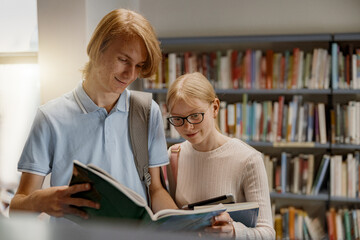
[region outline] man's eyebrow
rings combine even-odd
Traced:
[[[127,58],[131,60],[132,61],[134,61],[132,57],[125,53],[120,52],[119,54],[122,55]],[[139,64],[145,64],[146,62],[146,60],[143,61],[138,63]]]

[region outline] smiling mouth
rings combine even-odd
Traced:
[[[116,80],[122,84],[126,85],[127,83],[120,80],[116,77],[115,78]]]
[[[187,137],[192,137],[196,135],[197,133],[198,132],[191,134],[186,134]]]

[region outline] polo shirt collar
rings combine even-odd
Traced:
[[[88,113],[96,111],[101,108],[100,107],[96,105],[93,101],[87,94],[84,89],[82,85],[83,81],[81,81],[78,85],[75,90],[77,95],[78,95],[80,101],[85,109]],[[120,111],[125,112],[129,111],[129,101],[130,91],[127,89],[125,89],[118,100],[115,106],[116,111]]]

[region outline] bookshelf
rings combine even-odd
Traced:
[[[330,110],[335,109],[337,104],[345,105],[352,101],[360,101],[360,85],[355,88],[350,84],[339,85],[334,89],[333,66],[332,60],[334,56],[332,48],[335,42],[338,47],[338,52],[342,52],[345,57],[349,47],[354,51],[360,48],[360,33],[348,33],[344,34],[314,34],[280,35],[234,36],[196,37],[162,38],[160,40],[164,54],[175,53],[193,52],[199,54],[206,52],[220,51],[222,56],[226,55],[229,49],[245,53],[249,49],[261,51],[262,56],[267,54],[266,50],[271,50],[275,53],[284,53],[289,50],[292,55],[295,47],[304,52],[303,59],[307,58],[306,53],[314,53],[314,49],[324,49],[331,58],[327,60],[330,65],[328,76],[328,84],[313,86],[309,85],[298,88],[261,88],[251,85],[250,89],[244,85],[234,89],[231,84],[226,87],[215,85],[215,90],[220,100],[230,104],[235,104],[243,100],[243,95],[247,96],[246,101],[254,102],[277,101],[279,96],[283,96],[285,103],[289,103],[293,100],[293,96],[301,96],[303,102],[311,101],[315,104],[320,103],[325,104],[326,140],[321,142],[314,137],[312,141],[276,141],[267,139],[266,141],[255,141],[251,139],[242,139],[261,152],[280,159],[281,153],[285,152],[290,153],[293,157],[302,154],[313,154],[315,159],[315,170],[319,168],[320,162],[324,154],[333,155],[342,155],[346,160],[346,154],[360,151],[360,143],[334,141],[332,131]],[[331,207],[360,208],[360,197],[331,196],[330,191],[330,163],[320,191],[317,195],[307,194],[297,194],[289,192],[278,193],[274,188],[270,195],[272,201],[276,206],[276,211],[283,207],[291,205],[317,214],[326,231],[326,211]],[[153,93],[154,99],[160,103],[165,101],[167,83],[163,83],[159,88],[145,84],[142,90]],[[338,81],[342,75],[338,71],[343,71],[343,81],[346,81],[346,69],[341,69],[336,61]],[[169,145],[183,141],[183,139],[168,137],[167,141]],[[312,211],[315,207],[318,211]],[[360,52],[358,56],[360,63]]]

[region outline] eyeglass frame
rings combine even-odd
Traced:
[[[188,123],[193,124],[199,124],[203,122],[204,118],[205,112],[198,112],[200,113],[195,113],[189,114],[189,115],[185,117],[175,116],[167,117],[167,121],[172,125],[175,127],[180,127],[184,125],[185,123],[185,119]],[[195,114],[200,114],[202,117],[201,121],[196,123],[193,123],[188,120],[189,117],[193,115],[197,115]],[[182,119],[182,124],[180,125],[176,125],[170,121],[171,118],[178,118]]]

